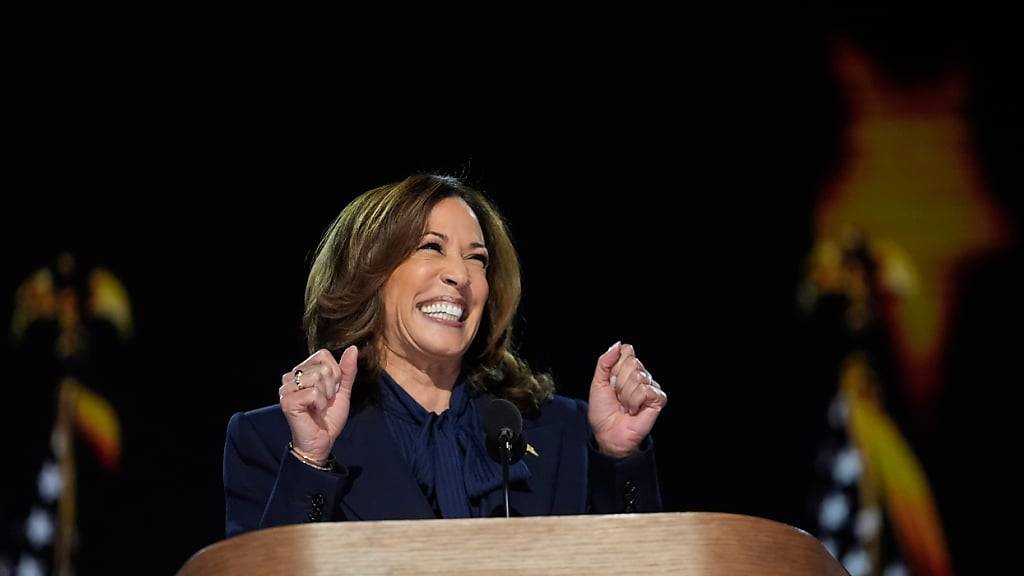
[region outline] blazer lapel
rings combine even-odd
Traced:
[[[347,516],[362,520],[431,519],[436,517],[394,442],[381,410],[378,406],[370,405],[350,417],[333,450],[337,462],[348,469],[349,478],[342,490],[340,505]]]

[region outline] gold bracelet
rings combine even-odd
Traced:
[[[335,463],[332,454],[324,464],[321,464],[314,460],[302,454],[293,446],[292,442],[289,442],[289,450],[295,457],[305,464],[322,471],[333,471]]]

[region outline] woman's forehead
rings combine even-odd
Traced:
[[[426,229],[425,233],[433,233],[447,240],[450,233],[470,233],[478,237],[482,241],[483,236],[482,229],[477,216],[470,206],[462,198],[453,197],[443,199],[435,205],[428,216]]]

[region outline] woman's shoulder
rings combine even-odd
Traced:
[[[554,395],[552,398],[542,403],[538,412],[533,418],[528,417],[525,419],[534,426],[556,422],[563,423],[568,423],[575,419],[586,418],[587,406],[585,401],[571,398],[566,396],[558,395]]]
[[[229,420],[227,433],[229,437],[238,439],[256,436],[267,442],[279,437],[291,437],[287,422],[278,403],[252,410],[235,413]]]

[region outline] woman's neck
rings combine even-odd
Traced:
[[[448,409],[452,391],[460,372],[461,366],[458,361],[414,362],[383,345],[383,366],[385,371],[415,400],[426,410],[439,414]]]

